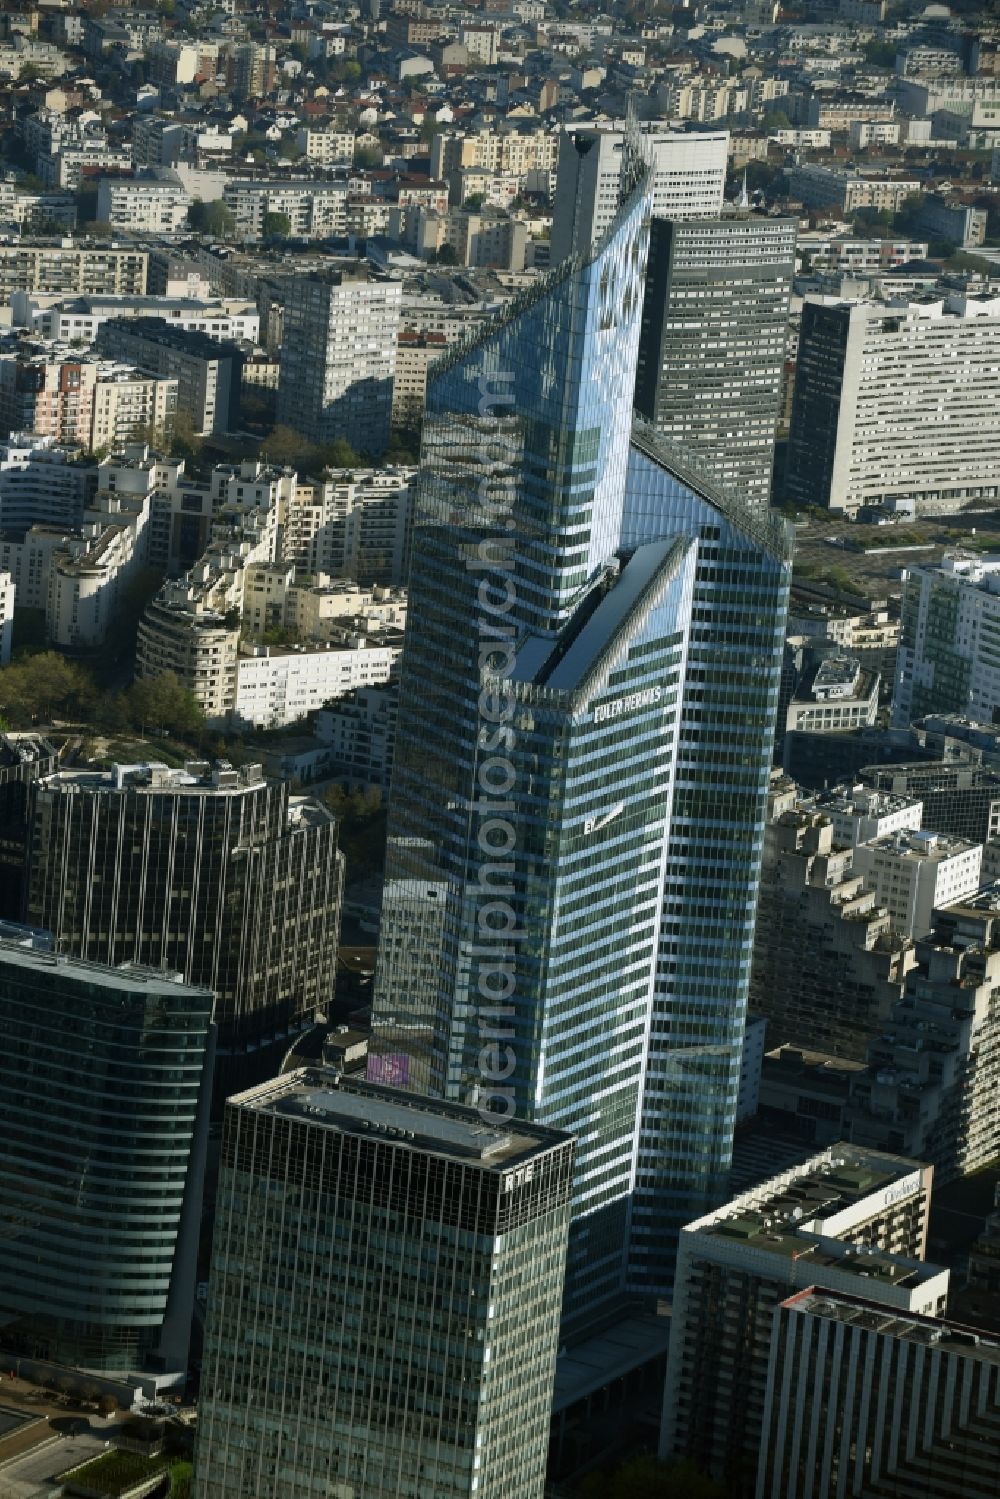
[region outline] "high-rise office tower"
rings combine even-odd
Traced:
[[[627,152],[626,129],[589,126],[560,134],[550,258],[554,266],[572,254],[586,254],[603,237],[617,216],[623,155]],[[728,162],[729,130],[700,130],[650,122],[643,126],[643,149],[651,161],[652,214],[679,220],[718,215],[722,211]]]
[[[348,267],[289,279],[286,283],[277,408],[278,419],[320,446],[343,438],[358,451],[377,456],[384,451],[389,437],[402,283],[376,278],[362,262]]]
[[[912,1499],[916,1495],[959,1496],[963,1499],[993,1499],[998,1487],[997,1454],[1000,1449],[1000,1340],[942,1318],[907,1314],[876,1303],[880,1298],[809,1289],[782,1302],[775,1314],[757,1492],[760,1499],[828,1499],[832,1495],[863,1494],[869,1499]]]
[[[430,386],[413,531],[410,622],[404,651],[371,1076],[570,1130],[578,1139],[567,1312],[628,1291],[654,1292],[668,1283],[678,1226],[723,1191],[732,1138],[788,574],[787,533],[694,476],[647,431],[629,438],[649,212],[648,171],[628,154],[617,216],[604,239],[450,359]]]
[[[167,974],[125,965],[113,969],[35,950],[32,943],[0,942],[0,1114],[4,1142],[0,1176],[0,1338],[6,1351],[96,1370],[185,1376],[195,1281],[213,1056],[212,994]]]
[[[565,1135],[517,1120],[489,1122],[475,1109],[430,1100],[319,1069],[296,1071],[227,1101],[203,1365],[195,1478],[196,1499],[306,1499],[319,1494],[366,1499],[540,1499],[543,1494],[574,1147]]]
[[[336,822],[323,806],[304,797],[291,797],[286,784],[266,781],[257,765],[240,769],[198,762],[176,771],[158,765],[114,767],[111,772],[61,771],[34,784],[26,920],[51,932],[62,952],[113,965],[128,961],[177,972],[214,992],[219,1033],[218,1091],[268,1075],[267,1048],[281,1045],[332,997],[339,924],[343,860],[338,853]]]
[[[756,507],[768,506],[783,374],[796,234],[795,221],[734,210],[720,217],[684,221],[653,218],[636,385],[636,408],[653,426],[703,470]]]
[[[924,1262],[933,1168],[901,1157],[837,1144],[685,1227],[680,1239],[660,1451],[667,1460],[688,1459],[722,1483],[734,1499],[753,1499],[760,1448],[775,1308],[794,1290],[817,1285],[871,1299],[887,1311],[936,1315],[945,1309],[949,1283],[949,1270]]]

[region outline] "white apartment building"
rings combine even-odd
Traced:
[[[362,585],[403,583],[407,574],[414,468],[395,467],[383,469],[333,470],[318,481],[298,483],[293,502],[286,511],[280,554],[305,572],[352,579]]]
[[[52,438],[32,433],[15,432],[0,443],[0,533],[24,532],[36,523],[64,528],[80,525],[88,490],[88,475],[84,467],[72,462],[76,450],[62,447]],[[20,603],[25,604],[29,601],[21,596]]]
[[[222,199],[235,216],[237,232],[246,239],[260,239],[264,231],[264,221],[268,214],[281,214],[290,221],[292,236],[299,238],[322,238],[345,233],[347,225],[347,202],[351,184],[346,180],[327,182],[312,181],[296,183],[281,181],[226,181]]]
[[[574,252],[584,250],[599,239],[614,219],[619,193],[624,131],[616,128],[588,127],[560,133],[558,169],[551,242],[551,258],[553,266]],[[646,129],[646,140],[653,162],[653,211],[655,216],[680,219],[718,216],[722,210],[727,169],[729,138],[728,130],[686,131],[655,123]]]
[[[102,644],[115,623],[124,590],[147,561],[148,553],[148,530],[151,512],[150,495],[122,496],[103,494],[89,511],[81,534],[68,538],[51,555],[46,600],[46,631],[50,641],[62,648],[93,648]]]
[[[797,504],[813,504],[853,514],[863,505],[906,499],[915,503],[917,513],[948,513],[975,499],[995,502],[1000,493],[1000,299],[953,296],[941,301],[888,303],[844,301],[830,305],[807,299],[802,312],[785,490]]]
[[[239,656],[232,716],[234,722],[269,728],[291,724],[351,690],[387,682],[395,672],[401,651],[401,641],[391,645],[376,643],[362,633],[346,644],[280,649],[264,646],[255,648],[253,654]]]
[[[536,129],[528,132],[484,130],[468,135],[453,131],[441,131],[431,142],[431,180],[448,180],[455,171],[464,168],[479,168],[492,175],[509,174],[522,178],[532,171],[553,172],[558,167],[559,139],[556,133],[545,129]]]
[[[1000,722],[1000,662],[996,642],[1000,640],[1000,556],[976,556],[958,553],[945,556],[940,564],[910,568],[905,581],[902,604],[902,634],[898,652],[891,718],[894,726],[903,727],[930,714],[958,714],[984,724]]]
[[[97,218],[115,228],[148,233],[173,233],[185,228],[190,201],[186,188],[174,172],[162,171],[154,175],[105,177],[100,179],[97,190]]]
[[[308,128],[299,129],[296,135],[296,145],[309,161],[326,166],[349,166],[353,165],[355,140],[353,131],[319,130]]]
[[[201,300],[196,298],[159,296],[88,296],[63,298],[16,291],[11,297],[11,313],[13,326],[26,328],[39,337],[66,342],[93,343],[105,322],[133,317],[161,317],[179,328],[200,332],[217,339],[256,342],[259,336],[260,316],[255,305],[239,298]]]
[[[391,777],[398,706],[398,687],[391,685],[357,689],[331,702],[315,716],[315,735],[322,743],[329,746],[333,766],[352,780],[388,789]]]
[[[922,937],[932,930],[934,910],[961,900],[975,893],[980,886],[983,845],[929,831],[901,830],[855,847],[853,865],[855,872],[863,876],[866,888],[874,893],[889,912],[894,930],[912,937]]]

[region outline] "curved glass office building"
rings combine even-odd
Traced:
[[[616,219],[592,252],[564,263],[473,342],[445,356],[429,384],[413,538],[409,620],[403,663],[370,1077],[556,1126],[578,1139],[565,1308],[571,1316],[624,1293],[654,1293],[670,1284],[676,1229],[724,1191],[734,1120],[759,859],[789,576],[788,536],[677,464],[653,438],[634,430],[632,409],[649,231],[649,172],[627,141]]]
[[[0,1347],[8,1352],[96,1370],[170,1372],[185,1369],[193,1294],[212,1068],[212,995],[165,974],[126,965],[113,969],[6,942],[0,944],[0,1122],[4,1140],[0,1174]]]

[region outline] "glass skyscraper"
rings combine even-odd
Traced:
[[[29,943],[2,942],[0,946],[0,1123],[4,1135],[0,1173],[0,1341],[7,1352],[108,1372],[151,1372],[184,1378],[193,1305],[213,1062],[212,994],[169,974],[126,966],[110,968],[37,950]]]
[[[788,575],[788,538],[680,466],[647,435],[632,440],[632,407],[649,230],[649,172],[628,143],[615,222],[591,252],[562,264],[476,340],[447,357],[429,387],[413,538],[410,621],[404,655],[370,1076],[504,1113],[516,1112],[575,1134],[577,1149],[566,1307],[570,1316],[630,1290],[654,1291],[669,1283],[672,1230],[723,1189],[731,1142]]]
[[[195,1468],[195,1499],[511,1499],[541,1499],[544,1490],[574,1147],[563,1134],[518,1120],[486,1126],[476,1110],[320,1070],[303,1068],[228,1100],[218,1190]]]

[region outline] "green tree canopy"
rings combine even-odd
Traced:
[[[188,211],[188,221],[191,228],[198,232],[221,238],[228,238],[234,235],[236,227],[236,221],[232,212],[222,200],[206,202],[196,198],[191,204]]]
[[[292,222],[286,214],[278,212],[269,212],[263,218],[263,238],[288,238],[292,232]]]
[[[0,711],[14,722],[49,723],[57,716],[71,719],[87,712],[94,702],[94,687],[90,674],[81,666],[54,651],[44,651],[24,657],[12,665],[0,671]]]
[[[152,678],[137,679],[126,693],[126,703],[129,719],[140,731],[162,729],[179,736],[201,733],[205,726],[204,712],[189,690],[183,687],[175,673],[169,671]]]
[[[689,1462],[663,1463],[651,1455],[640,1455],[630,1459],[614,1473],[601,1472],[588,1475],[580,1489],[580,1499],[726,1499],[725,1491]]]

